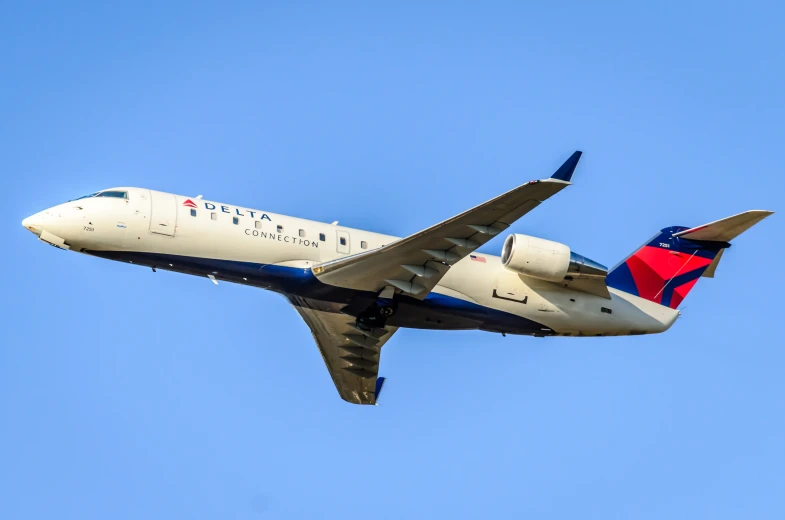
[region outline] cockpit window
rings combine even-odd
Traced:
[[[120,198],[127,199],[127,192],[123,191],[106,191],[98,193],[94,196],[99,197],[105,197]]]
[[[78,200],[95,197],[97,194],[98,193],[94,193],[90,194],[74,199],[72,200]]]
[[[96,197],[102,197],[117,198],[128,199],[128,194],[124,191],[105,191],[103,192],[98,192],[83,196],[72,200],[79,200]]]

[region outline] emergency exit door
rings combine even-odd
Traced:
[[[344,231],[336,230],[336,239],[337,237],[336,248],[337,252],[343,254],[350,254],[350,237],[348,232]]]
[[[151,198],[150,232],[163,235],[174,236],[176,231],[177,211],[176,197],[172,194],[150,190]]]

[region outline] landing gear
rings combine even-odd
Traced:
[[[357,325],[370,329],[384,327],[388,318],[394,315],[397,308],[397,302],[377,301],[360,313],[357,317]]]

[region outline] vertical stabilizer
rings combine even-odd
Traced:
[[[723,251],[732,245],[728,242],[774,212],[753,210],[694,228],[676,227],[665,228],[611,271],[606,280],[608,286],[674,309],[678,307],[701,276],[713,277]]]

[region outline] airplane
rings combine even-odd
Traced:
[[[208,278],[212,282],[226,281],[274,291],[285,296],[309,327],[341,399],[356,404],[377,404],[385,379],[378,375],[381,349],[399,328],[450,330],[474,330],[539,337],[554,336],[617,336],[661,333],[669,329],[680,315],[678,308],[700,277],[712,278],[730,241],[774,212],[756,209],[696,227],[666,226],[612,269],[572,251],[566,244],[513,232],[504,241],[500,257],[476,251],[550,197],[569,186],[582,153],[576,150],[550,178],[531,181],[460,214],[404,238],[380,234],[233,205],[142,188],[118,187],[96,192],[50,208],[22,220],[23,226],[51,246],[107,259]]]

